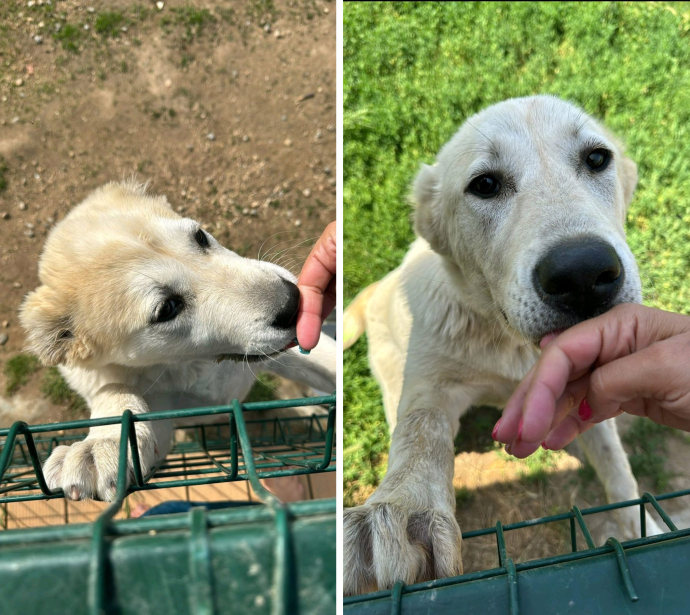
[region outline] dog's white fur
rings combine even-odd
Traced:
[[[392,435],[387,474],[379,488],[364,505],[345,511],[344,548],[344,590],[347,595],[388,588],[401,578],[406,583],[461,574],[461,533],[455,517],[453,440],[462,415],[471,405],[503,405],[539,355],[537,343],[547,332],[575,324],[543,303],[534,288],[532,273],[541,256],[561,239],[585,235],[603,239],[615,248],[626,274],[616,302],[641,302],[641,288],[636,262],[625,241],[624,216],[637,182],[636,164],[624,156],[622,146],[601,125],[574,106],[549,95],[503,101],[470,118],[441,151],[434,166],[424,166],[415,181],[413,195],[416,206],[416,239],[400,267],[361,293],[345,311],[344,345],[349,347],[366,328],[371,369],[381,386],[387,419]],[[638,497],[638,489],[613,421],[599,424],[579,439],[611,502]],[[490,170],[497,170],[511,182],[500,198],[483,200],[465,191],[471,179]],[[582,167],[582,150],[604,147],[614,153],[609,167],[600,174],[588,173]],[[623,537],[640,536],[638,511],[618,511]],[[660,531],[651,518],[647,522],[651,533]]]
[[[335,389],[335,341],[325,335],[309,356],[298,354],[295,348],[282,352],[295,336],[295,328],[271,326],[286,298],[286,280],[295,283],[294,275],[274,264],[243,258],[228,250],[207,234],[208,247],[201,247],[195,239],[200,224],[174,213],[164,196],[149,196],[143,185],[127,182],[108,184],[94,192],[55,227],[48,238],[39,265],[40,287],[28,295],[21,309],[21,322],[27,333],[28,346],[46,365],[57,365],[71,387],[88,401],[92,419],[120,415],[127,409],[135,413],[225,404],[235,398],[242,400],[254,383],[256,370],[269,371],[296,380],[323,392]],[[70,499],[92,498],[111,501],[115,494],[120,426],[93,427],[83,442],[55,448],[44,468],[49,488],[61,488]],[[142,465],[145,473],[169,453],[173,424],[168,420],[136,423]],[[162,303],[171,296],[182,298],[184,307],[176,318],[166,322],[154,322]],[[215,359],[229,355],[235,360],[219,362]]]

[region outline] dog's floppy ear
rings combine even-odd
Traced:
[[[638,180],[637,166],[635,162],[626,156],[623,156],[619,175],[623,190],[624,200],[626,210],[632,199]]]
[[[53,366],[63,364],[68,364],[87,359],[93,354],[88,347],[73,334],[68,305],[50,288],[44,285],[28,295],[21,308],[20,315],[20,321],[27,335],[27,346],[30,351],[36,354],[45,365]]]
[[[447,240],[443,231],[444,223],[443,224],[442,205],[440,191],[440,178],[437,166],[423,165],[415,180],[411,197],[416,206],[415,223],[415,231],[429,243],[434,250],[441,254],[448,254],[448,247]]]

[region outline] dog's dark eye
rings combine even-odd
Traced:
[[[607,167],[611,157],[611,153],[605,149],[599,148],[589,153],[585,161],[588,167],[592,170],[597,172],[602,171]]]
[[[468,188],[470,192],[481,198],[488,198],[494,196],[499,192],[501,185],[498,179],[490,175],[486,174],[476,178],[470,183]]]
[[[166,300],[163,303],[160,307],[156,315],[156,322],[160,323],[172,320],[181,312],[184,307],[184,301],[179,297],[171,297]]]
[[[196,241],[199,246],[206,249],[209,245],[208,237],[206,233],[202,229],[198,229],[194,236]]]

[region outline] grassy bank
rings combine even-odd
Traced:
[[[513,97],[547,92],[570,100],[605,122],[627,145],[629,155],[637,162],[640,180],[627,220],[628,239],[641,267],[646,304],[690,314],[690,78],[690,5],[686,3],[496,3],[346,3],[344,7],[344,252],[345,306],[360,290],[398,265],[413,237],[406,195],[419,164],[432,162],[436,153],[468,116],[489,105]],[[345,494],[348,505],[360,500],[379,481],[385,470],[388,436],[378,387],[369,372],[364,338],[345,354],[344,368],[345,398]]]

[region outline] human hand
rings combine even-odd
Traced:
[[[690,317],[632,304],[623,304],[593,319],[582,322],[558,335],[551,334],[542,340],[543,354],[514,392],[493,432],[494,439],[506,444],[506,451],[520,459],[529,456],[541,445],[550,450],[563,448],[577,436],[596,424],[625,412],[639,416],[645,416],[658,423],[690,432]]]
[[[314,348],[319,340],[322,322],[332,311],[336,304],[336,222],[332,222],[326,228],[321,236],[312,249],[304,264],[297,283],[301,296],[297,319],[297,339],[301,348],[308,351]]]

